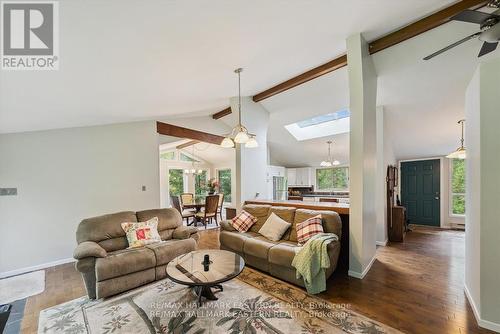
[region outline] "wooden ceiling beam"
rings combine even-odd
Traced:
[[[229,107],[212,115],[212,118],[216,120],[228,115],[232,113],[231,107]]]
[[[450,21],[450,18],[466,9],[470,9],[474,10],[484,6],[490,1],[484,0],[462,0],[445,8],[427,16],[396,31],[369,43],[370,53],[373,54],[407,40],[420,34]],[[347,55],[342,55],[329,62],[319,66],[279,84],[253,96],[253,101],[258,102],[295,87],[304,83],[341,68],[347,66]]]
[[[176,145],[176,149],[180,150],[181,149],[194,145],[200,142],[197,140],[191,140],[191,141],[181,144],[177,146]]]
[[[170,124],[157,121],[157,133],[164,135],[182,138],[186,138],[198,141],[210,143],[220,145],[224,137],[200,131],[182,127]]]

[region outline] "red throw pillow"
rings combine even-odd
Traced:
[[[245,232],[249,230],[251,226],[257,222],[257,218],[253,216],[247,212],[243,210],[240,214],[235,217],[231,220],[231,224],[234,228],[240,232]]]
[[[297,232],[297,240],[300,245],[304,244],[313,236],[320,233],[324,232],[322,224],[322,219],[321,215],[317,215],[302,222],[297,224],[296,228]]]

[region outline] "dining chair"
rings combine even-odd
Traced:
[[[219,215],[221,220],[223,219],[222,214],[223,209],[224,195],[225,194],[221,193],[217,195],[219,196],[219,198],[217,212]]]
[[[206,197],[205,202],[205,209],[203,212],[199,212],[196,214],[196,218],[200,220],[205,226],[205,230],[207,228],[207,224],[213,220],[214,219],[217,226],[218,226],[217,213],[218,206],[219,200],[219,195],[210,195]]]
[[[194,202],[194,194],[192,193],[184,193],[182,194],[181,195],[181,204],[193,204]]]
[[[193,211],[187,210],[183,210],[181,205],[179,196],[170,195],[172,196],[171,197],[172,206],[179,211],[183,219],[186,219],[186,225],[190,226],[195,220],[195,214]],[[189,225],[189,218],[193,218],[193,222],[192,221]]]

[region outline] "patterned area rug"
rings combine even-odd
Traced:
[[[360,333],[375,334],[400,332],[348,309],[343,305],[330,303],[308,294],[303,290],[246,267],[239,277],[223,284],[224,291],[216,293],[218,300],[205,302],[199,309],[196,305],[196,297],[191,289],[166,279],[105,300],[91,301],[84,297],[44,310],[40,313],[38,333],[64,333],[68,334],[87,333],[109,334],[114,333],[187,333],[191,334],[212,333],[277,333],[311,333],[315,334],[340,333]]]

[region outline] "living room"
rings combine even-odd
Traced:
[[[0,92],[0,236],[0,323],[6,333],[181,333],[224,332],[325,333],[481,333],[500,332],[500,297],[497,287],[499,246],[497,165],[500,146],[497,136],[500,54],[496,47],[500,26],[499,1],[462,0],[356,1],[229,2],[175,1],[2,1]]]

